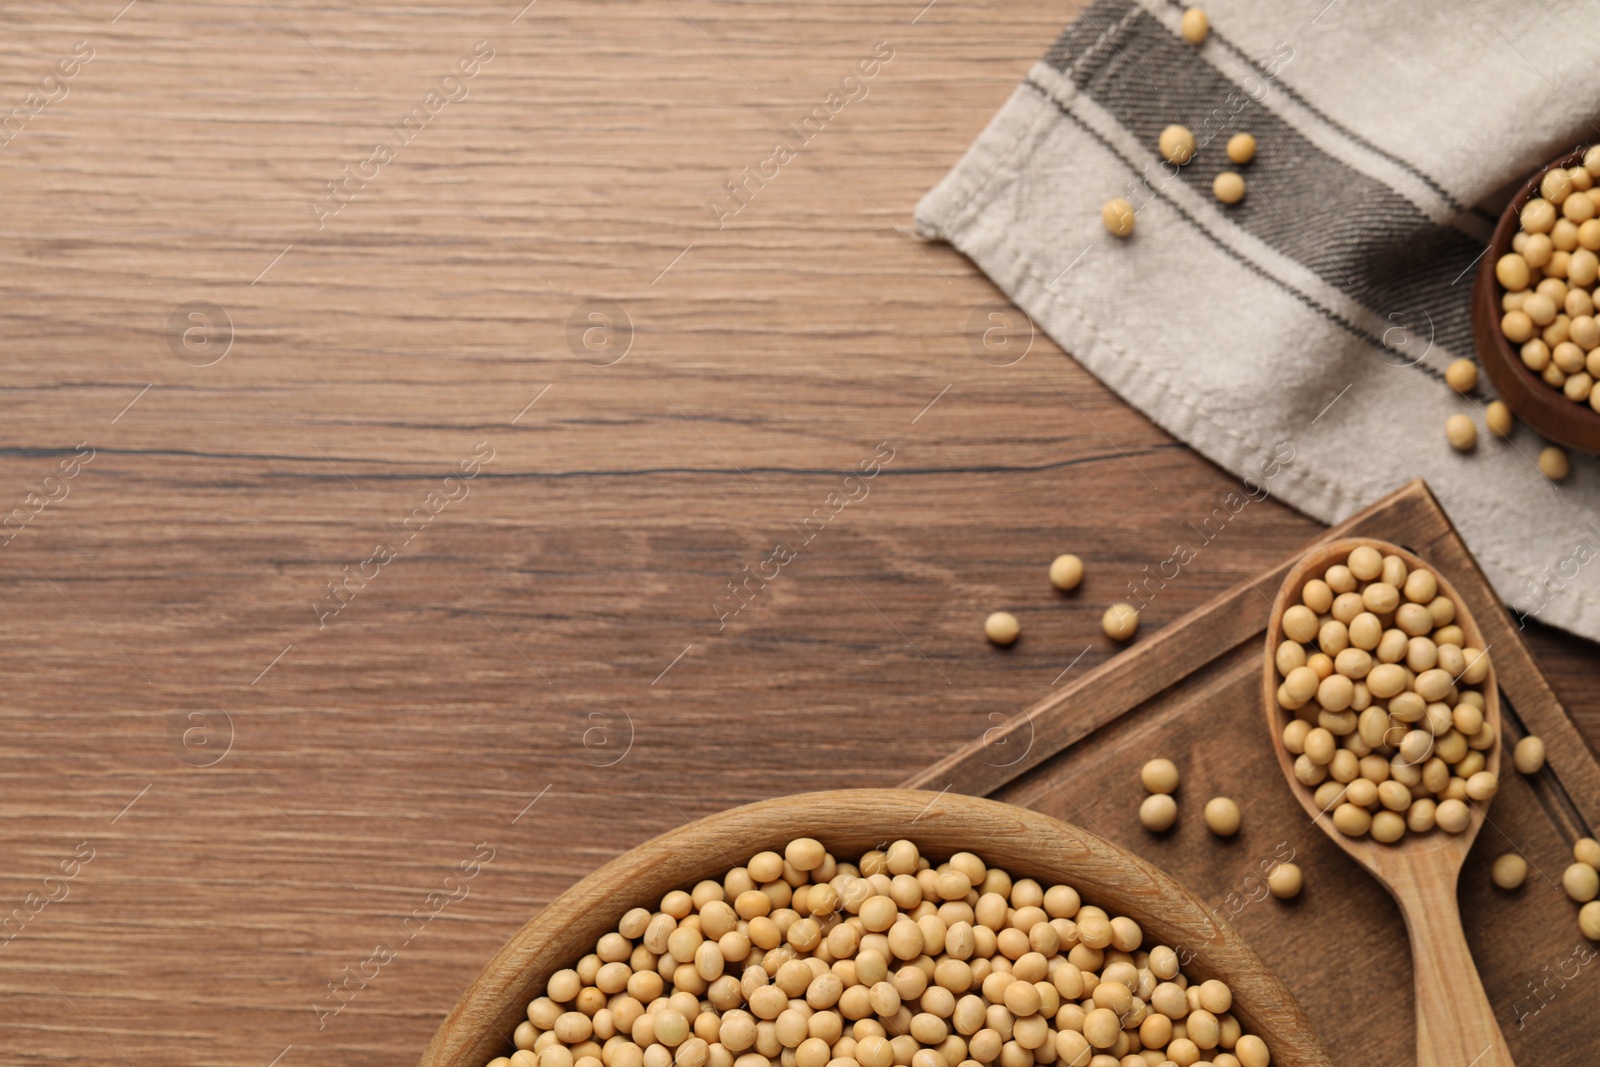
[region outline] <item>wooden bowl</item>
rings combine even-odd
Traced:
[[[1206,905],[1157,868],[1091,833],[1028,810],[988,800],[910,790],[847,790],[796,795],[714,814],[656,838],[611,861],[555,900],[511,938],[454,1006],[421,1059],[422,1067],[483,1067],[491,1058],[512,1052],[511,1033],[552,973],[580,959],[632,906],[656,907],[664,893],[722,873],[763,849],[778,849],[794,837],[815,836],[838,856],[854,856],[904,836],[934,859],[968,849],[1016,875],[1073,885],[1088,902],[1131,917],[1143,927],[1146,944],[1165,943],[1192,957],[1184,970],[1196,979],[1220,978],[1235,994],[1234,1016],[1269,1045],[1275,1067],[1332,1067],[1326,1050],[1294,998],[1237,934]]]
[[[1582,148],[1559,158],[1540,168],[1518,191],[1499,220],[1477,270],[1472,299],[1472,321],[1476,347],[1483,369],[1499,394],[1516,415],[1550,441],[1587,453],[1600,453],[1600,415],[1585,403],[1571,402],[1524,365],[1519,353],[1500,331],[1502,289],[1494,273],[1498,258],[1511,251],[1511,240],[1520,228],[1519,215],[1523,206],[1537,195],[1539,181],[1552,166],[1572,167],[1582,161]]]

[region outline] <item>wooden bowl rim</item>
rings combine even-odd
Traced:
[[[1570,167],[1581,161],[1586,148],[1578,148],[1543,164],[1519,189],[1500,216],[1478,268],[1472,297],[1474,333],[1481,363],[1490,380],[1512,411],[1548,440],[1587,453],[1600,453],[1600,415],[1586,403],[1573,403],[1524,365],[1518,353],[1500,331],[1500,286],[1494,272],[1497,260],[1509,251],[1519,221],[1520,209],[1536,195],[1542,176],[1555,166]]]
[[[1295,998],[1233,929],[1192,893],[1154,866],[1096,835],[1028,809],[958,794],[895,789],[865,789],[807,793],[764,801],[714,814],[665,833],[615,858],[559,896],[511,937],[455,1004],[421,1059],[423,1067],[483,1067],[491,1057],[510,1053],[510,1031],[524,1016],[526,1004],[554,971],[572,964],[632,906],[655,907],[663,893],[727,871],[760,850],[779,848],[794,836],[815,836],[839,854],[885,846],[890,840],[907,837],[938,859],[968,849],[1015,874],[1073,884],[1085,899],[1132,917],[1145,930],[1147,941],[1192,948],[1195,954],[1185,970],[1197,978],[1223,977],[1237,993],[1235,1013],[1247,1030],[1264,1037],[1279,1067],[1332,1067],[1327,1051]]]
[[[1436,829],[1424,834],[1409,832],[1398,844],[1383,844],[1366,837],[1351,839],[1331,826],[1331,815],[1317,807],[1313,793],[1293,776],[1293,757],[1283,744],[1284,709],[1278,707],[1276,693],[1279,681],[1275,653],[1282,638],[1281,619],[1292,598],[1297,603],[1305,583],[1346,559],[1354,548],[1364,546],[1401,557],[1411,570],[1421,566],[1435,575],[1441,593],[1457,604],[1456,623],[1473,647],[1487,648],[1471,608],[1439,568],[1403,546],[1373,538],[1352,537],[1322,543],[1303,556],[1286,575],[1274,600],[1266,634],[1263,679],[1263,706],[1269,723],[1273,748],[1286,779],[1308,816],[1348,853],[1370,867],[1369,856],[1378,849],[1388,856],[1402,856],[1416,852],[1455,849],[1465,857],[1483,824],[1489,802],[1472,802],[1470,826],[1455,836]],[[1495,744],[1486,754],[1486,769],[1500,774],[1503,728],[1493,657],[1481,688],[1485,699],[1485,721],[1493,724],[1496,732]]]

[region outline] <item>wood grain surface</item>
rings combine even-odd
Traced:
[[[911,206],[959,157],[1074,9],[1046,3],[717,4],[696,0],[333,7],[293,0],[247,5],[99,1],[8,8],[0,41],[0,330],[4,705],[0,771],[0,1038],[7,1063],[375,1064],[414,1061],[466,982],[529,915],[606,859],[691,817],[780,793],[900,781],[1116,651],[1099,633],[1099,613],[1208,518],[1238,484],[1127,408],[1040,335],[958,254],[912,239]],[[1143,613],[1141,639],[1307,540],[1316,524],[1268,499],[1239,512]],[[1594,647],[1529,625],[1545,669],[1590,738],[1600,735]],[[845,102],[765,184],[777,140],[837,92]],[[1071,599],[1045,585],[1048,559],[1066,549],[1085,556],[1090,576]],[[1000,653],[981,640],[982,616],[1003,606],[1023,620],[1019,645]]]

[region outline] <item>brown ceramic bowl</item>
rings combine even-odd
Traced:
[[[1217,917],[1211,908],[1155,867],[1097,836],[1027,809],[967,796],[904,790],[844,790],[780,798],[722,812],[664,834],[615,859],[560,896],[512,937],[454,1006],[421,1059],[422,1067],[483,1067],[493,1057],[511,1054],[511,1033],[552,973],[577,961],[634,906],[655,907],[665,892],[718,876],[743,859],[803,835],[819,838],[835,855],[856,855],[904,836],[936,860],[966,849],[1017,875],[1074,885],[1086,901],[1129,916],[1142,926],[1147,944],[1166,943],[1191,956],[1185,972],[1197,980],[1219,978],[1235,992],[1233,1015],[1268,1044],[1274,1067],[1332,1067],[1328,1054],[1297,1002],[1234,930]]]
[[[1552,166],[1571,167],[1581,162],[1584,150],[1578,149],[1544,165],[1518,190],[1498,222],[1477,272],[1472,301],[1473,332],[1480,361],[1491,382],[1514,414],[1548,440],[1583,452],[1600,453],[1600,415],[1587,404],[1570,401],[1524,365],[1518,352],[1500,331],[1502,289],[1495,276],[1495,265],[1499,258],[1510,251],[1512,238],[1519,231],[1519,215],[1523,206],[1537,195],[1538,182]]]

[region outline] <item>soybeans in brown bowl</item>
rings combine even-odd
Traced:
[[[954,795],[878,790],[813,794],[736,809],[667,835],[602,869],[523,930],[457,1005],[422,1062],[527,1067],[1117,1067],[1125,1063],[1259,1067],[1330,1062],[1292,997],[1210,910],[1154,868],[1092,835],[1023,809]]]
[[[1590,146],[1566,154],[1536,171],[1511,198],[1497,224],[1477,268],[1472,297],[1473,334],[1481,366],[1509,411],[1492,407],[1485,412],[1491,429],[1502,438],[1510,431],[1510,411],[1553,443],[1591,453],[1600,452],[1600,390],[1596,389],[1600,345],[1595,304],[1600,291],[1600,188],[1600,149]],[[1540,465],[1546,476],[1559,481],[1559,450]],[[1463,388],[1453,377],[1451,387]]]
[[[1410,833],[1462,833],[1472,822],[1471,802],[1488,801],[1498,789],[1497,705],[1488,653],[1453,590],[1417,557],[1396,547],[1369,541],[1350,548],[1345,555],[1320,561],[1306,576],[1296,602],[1283,610],[1274,655],[1282,746],[1293,756],[1293,775],[1342,834],[1394,844]]]
[[[1523,364],[1569,401],[1600,411],[1600,392],[1593,388],[1600,371],[1600,326],[1595,318],[1595,290],[1600,271],[1600,189],[1594,186],[1595,175],[1600,175],[1600,145],[1588,149],[1576,165],[1548,167],[1538,179],[1538,194],[1518,208],[1518,227],[1509,250],[1495,258],[1495,275],[1502,288],[1500,329],[1503,336],[1517,347]]]

